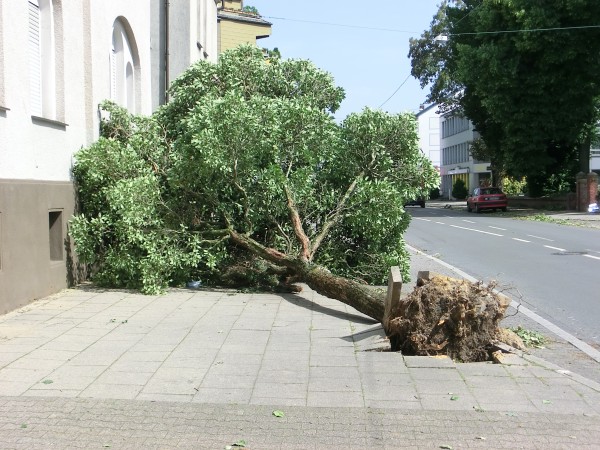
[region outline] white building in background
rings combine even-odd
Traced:
[[[0,314],[57,291],[77,280],[78,274],[67,232],[67,224],[76,207],[71,174],[74,152],[97,139],[99,126],[98,105],[103,99],[111,99],[135,113],[149,114],[164,101],[167,84],[197,59],[217,60],[217,13],[215,0],[0,0]]]
[[[419,111],[416,115],[418,123],[419,145],[423,154],[429,158],[434,166],[439,169],[441,163],[440,140],[440,115],[436,104],[432,104],[428,106],[422,105]]]
[[[454,112],[448,112],[441,117],[441,137],[440,141],[441,153],[441,165],[442,191],[444,196],[451,198],[452,187],[457,180],[461,179],[465,182],[468,192],[472,192],[476,188],[481,186],[492,185],[491,171],[489,162],[475,160],[471,155],[470,147],[472,142],[480,137],[475,130],[471,121],[465,117]]]

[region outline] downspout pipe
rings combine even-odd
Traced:
[[[164,56],[165,78],[164,94],[165,96],[165,104],[169,101],[168,89],[170,84],[170,79],[169,74],[170,70],[169,65],[169,44],[170,29],[169,25],[170,17],[169,19],[170,4],[169,0],[165,0],[164,4],[165,30],[165,52]]]

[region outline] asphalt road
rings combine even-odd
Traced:
[[[407,243],[460,269],[476,278],[486,281],[497,280],[499,289],[564,330],[593,346],[600,349],[600,285],[598,281],[600,270],[600,230],[574,227],[549,223],[512,219],[488,212],[480,214],[437,208],[407,208],[413,219],[405,237]]]

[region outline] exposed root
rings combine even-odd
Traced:
[[[465,362],[485,361],[489,359],[489,353],[494,341],[498,339],[499,325],[509,304],[508,298],[495,293],[492,286],[440,276],[435,276],[428,280],[420,278],[413,292],[401,302],[389,323],[388,334],[393,351],[400,351],[407,355],[447,355],[454,359]]]

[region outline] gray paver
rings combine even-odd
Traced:
[[[364,389],[364,398],[370,400],[373,405],[375,401],[380,401],[384,402],[388,401],[401,402],[407,401],[408,402],[419,402],[419,394],[414,386],[369,386]],[[386,405],[383,402],[381,406]]]
[[[135,399],[141,391],[142,387],[143,386],[131,384],[118,384],[114,383],[108,384],[102,384],[101,382],[97,382],[81,392],[78,396],[85,397],[115,399]]]
[[[441,446],[495,448],[533,447],[556,448],[572,446],[592,446],[600,441],[600,389],[598,384],[542,360],[519,353],[510,358],[516,365],[458,364],[446,358],[409,357],[383,351],[365,351],[386,343],[380,326],[350,308],[323,297],[308,289],[299,295],[237,294],[222,292],[174,290],[160,297],[144,297],[125,291],[97,291],[87,296],[74,289],[0,318],[0,373],[0,448],[46,448],[48,443],[61,448],[90,448],[101,443],[116,448],[222,448],[246,437],[249,448],[435,448]],[[285,409],[285,418],[272,417],[273,409]]]
[[[345,408],[349,407],[360,408],[364,407],[364,398],[361,392],[333,392],[309,391],[307,395],[307,405],[314,407],[332,407]]]

